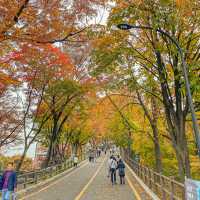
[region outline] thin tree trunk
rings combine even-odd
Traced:
[[[50,161],[52,149],[52,142],[50,142],[50,145],[48,149],[47,156],[45,161],[45,165],[43,166],[48,167]]]
[[[159,173],[163,172],[162,171],[162,158],[161,154],[159,138],[159,134],[157,126],[158,106],[157,108],[157,106],[156,101],[154,97],[151,98],[151,110],[152,114],[151,115],[147,107],[144,103],[140,95],[139,91],[135,91],[137,92],[137,96],[141,106],[142,107],[147,118],[150,124],[151,128],[153,132],[153,136],[152,138],[154,145],[155,158],[156,166],[156,171]]]
[[[155,154],[156,170],[159,174],[160,173],[162,172],[162,158],[161,153],[159,140],[158,131],[157,127],[153,126],[152,129],[153,129],[153,133],[154,137],[153,136],[154,148]]]
[[[174,61],[174,65],[175,85],[175,100],[173,100],[174,96],[171,94],[169,84],[167,80],[165,75],[166,73],[165,67],[161,54],[154,44],[154,46],[155,52],[157,60],[158,69],[161,89],[165,109],[165,113],[167,121],[168,128],[170,131],[170,135],[172,139],[173,148],[174,148],[176,155],[176,156],[178,163],[178,170],[180,178],[183,182],[185,175],[190,178],[190,164],[189,155],[186,136],[185,131],[185,122],[186,114],[184,114],[183,107],[183,97],[181,93],[181,80],[176,77],[181,74],[178,70],[177,63],[178,65],[178,61],[177,58],[175,63]]]
[[[173,149],[175,149],[176,156],[178,164],[178,169],[179,177],[182,183],[184,181],[185,175],[184,163],[181,153],[182,155],[181,150],[179,150],[177,146]]]
[[[176,139],[178,140],[172,140],[174,149],[175,151],[176,157],[178,164],[178,170],[179,176],[181,181],[184,182],[185,176],[189,178],[191,176],[189,154],[188,150],[186,137],[185,132],[185,125],[186,124],[182,123],[182,128],[179,127],[181,126],[175,128],[176,134],[177,135],[179,135],[180,136]],[[171,134],[172,137],[175,134]],[[172,132],[174,131],[172,130],[171,130]]]
[[[185,121],[184,117],[183,112],[180,112],[178,116],[179,116],[177,121],[178,121],[177,125],[178,125],[175,130],[177,131],[178,138],[177,143],[181,152],[179,153],[182,160],[181,161],[182,165],[183,163],[184,171],[184,175],[183,177],[182,175],[181,180],[184,181],[184,176],[185,176],[189,178],[191,174],[190,173],[190,165],[189,154],[187,142],[185,127]]]
[[[151,100],[152,119],[150,121],[151,127],[153,131],[153,139],[155,152],[156,164],[156,171],[159,173],[163,172],[162,171],[162,157],[161,153],[159,137],[158,124],[158,110],[159,110],[156,99],[154,98],[156,97],[152,97]],[[153,88],[153,90],[156,90],[156,88]]]
[[[50,144],[48,150],[47,157],[45,163],[45,167],[48,167],[50,161],[51,161],[54,149],[56,137],[58,128],[57,127],[57,121],[55,118],[54,125],[51,135],[50,140]]]
[[[20,171],[21,168],[25,159],[27,152],[29,147],[24,147],[24,150],[20,160],[19,161],[18,165],[17,163],[16,171]]]

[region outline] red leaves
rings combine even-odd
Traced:
[[[12,52],[9,57],[7,56],[6,60],[11,66],[13,61],[15,66],[17,66],[17,71],[20,72],[20,78],[22,81],[31,82],[36,79],[38,82],[46,80],[52,80],[50,81],[57,79],[71,77],[71,79],[74,75],[75,68],[71,63],[70,57],[68,54],[64,53],[60,50],[61,49],[50,44],[37,45],[35,44],[25,43],[19,48],[22,50],[18,51]]]
[[[65,65],[69,67],[73,67],[72,66],[69,56],[61,51],[60,49],[50,44],[47,45],[48,50],[54,54],[55,56],[56,54],[57,60],[56,58],[53,64],[60,64]]]
[[[23,43],[19,50],[14,51],[1,58],[0,63],[2,62],[5,66],[0,71],[1,78],[0,79],[0,90],[4,90],[7,86],[7,84],[11,84],[13,80],[10,75],[5,71],[9,68],[14,68],[13,74],[22,82],[27,82],[32,85],[32,84],[37,85],[41,84],[51,81],[65,78],[72,79],[76,76],[77,71],[74,65],[72,65],[71,60],[69,55],[61,51],[59,47],[54,46],[50,44],[37,44]]]
[[[49,64],[48,67],[54,68],[55,72],[54,76],[55,75],[58,78],[73,78],[75,76],[76,70],[74,65],[72,65],[71,60],[69,55],[61,51],[60,48],[54,46],[50,44],[46,45],[46,46],[49,52],[54,58]]]

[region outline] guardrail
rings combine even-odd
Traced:
[[[20,175],[18,175],[18,190],[25,189],[28,187],[38,183],[52,177],[65,171],[68,169],[72,168],[74,165],[74,164],[72,159],[70,159],[60,164],[55,165],[44,169],[38,170]],[[79,163],[87,158],[85,154],[80,156],[79,157]]]
[[[150,169],[147,167],[142,165],[131,159],[126,156],[125,155],[125,160],[127,163],[137,175],[139,177],[143,180],[143,181],[160,199],[165,200],[185,200],[185,189],[184,184],[181,183],[177,181],[172,178],[167,177]]]

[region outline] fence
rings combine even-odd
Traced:
[[[60,164],[55,165],[47,168],[31,172],[20,175],[18,175],[18,190],[25,189],[30,186],[38,183],[47,179],[63,172],[73,167],[73,161],[74,160],[70,159]],[[86,154],[79,156],[79,162],[80,162],[86,159]]]
[[[127,157],[125,157],[125,160],[127,163],[133,170],[137,175],[139,177],[143,180],[143,181],[160,199],[165,200],[185,200],[185,189],[184,184],[181,183],[176,181],[173,179],[165,176],[152,170],[147,167],[143,166],[139,164],[135,161]]]

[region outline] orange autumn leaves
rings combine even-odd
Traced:
[[[6,89],[7,88],[11,85],[14,85],[18,83],[19,82],[10,76],[2,72],[0,72],[0,96]]]

